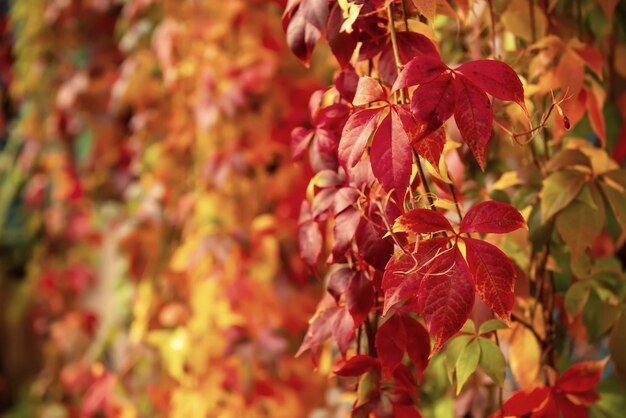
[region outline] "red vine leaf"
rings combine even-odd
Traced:
[[[368,372],[374,368],[380,366],[380,361],[376,358],[374,358],[368,355],[359,354],[354,356],[344,363],[342,367],[334,372],[337,375],[347,377],[356,377]]]
[[[358,82],[356,93],[353,100],[353,105],[358,106],[368,105],[373,102],[384,100],[386,99],[386,95],[381,85],[376,79],[368,76],[361,76]]]
[[[524,93],[522,84],[516,72],[508,65],[503,62],[494,60],[476,60],[464,64],[457,68],[456,70],[462,73],[478,87],[494,97],[503,100],[512,101],[518,104],[525,110]]]
[[[450,73],[444,72],[439,75],[436,79],[419,85],[413,94],[411,102],[411,110],[416,120],[421,127],[421,135],[428,135],[442,126],[454,113],[456,101],[456,91],[453,83],[454,79]]]
[[[370,280],[369,280],[362,274],[355,274],[351,279],[346,290],[346,306],[353,318],[355,327],[358,327],[367,317],[374,302],[374,289]]]
[[[308,202],[304,201],[301,207],[299,223],[299,230],[298,234],[300,251],[301,256],[310,266],[314,266],[316,264],[322,249],[322,235],[318,224],[313,221],[311,210]]]
[[[513,265],[506,255],[495,246],[485,241],[469,238],[463,238],[466,245],[466,252],[469,268],[476,284],[477,291],[482,300],[489,306],[496,315],[506,321],[510,320],[510,313],[514,304],[514,286],[516,275],[516,271]]]
[[[386,266],[382,281],[382,287],[384,291],[384,302],[383,315],[386,315],[390,308],[402,301],[417,294],[423,273],[427,271],[429,266],[437,255],[444,251],[450,239],[446,237],[435,238],[421,241],[417,252],[412,256],[403,253],[398,259],[392,257]]]
[[[301,7],[297,6],[293,12],[294,8],[287,8],[283,17],[283,28],[285,28],[287,45],[296,56],[306,65],[308,65],[313,50],[322,33],[312,24],[306,20]]]
[[[338,149],[339,162],[346,168],[353,168],[361,158],[367,145],[369,139],[375,131],[383,108],[377,108],[375,109],[368,109],[360,110],[351,115],[344,126]]]
[[[403,196],[409,185],[412,167],[412,153],[408,135],[404,130],[400,120],[392,115],[393,111],[390,111],[381,123],[374,135],[370,152],[370,158],[373,174],[379,181],[385,191],[395,190],[399,196]]]
[[[473,232],[484,233],[507,233],[522,228],[527,229],[526,223],[519,211],[509,204],[492,200],[490,201],[482,202],[472,207],[463,218],[460,227],[460,233],[469,233]]]
[[[420,381],[423,371],[427,366],[430,353],[430,338],[427,332],[419,322],[408,315],[397,313],[391,317],[380,326],[376,335],[375,346],[382,365],[387,375],[391,374],[400,364],[405,353],[407,353],[417,371]]]
[[[413,143],[413,147],[419,155],[427,161],[438,171],[439,169],[439,162],[445,146],[446,140],[446,134],[443,127],[436,130],[428,135]]]
[[[393,85],[392,91],[396,91],[400,89],[428,82],[433,80],[449,68],[437,56],[424,56],[420,55],[408,62]]]
[[[329,337],[334,336],[341,352],[345,355],[354,334],[354,323],[351,316],[345,307],[332,306],[317,312],[309,326],[309,327],[301,346],[296,354],[296,358],[309,349],[314,351],[326,341]]]
[[[451,250],[442,253],[435,259],[421,281],[418,296],[418,306],[429,330],[436,340],[432,352],[438,351],[448,339],[458,332],[466,321],[472,309],[474,302],[474,288],[470,271],[456,244]]]
[[[457,93],[456,105],[454,115],[455,120],[463,139],[472,152],[481,169],[484,170],[485,162],[485,150],[491,134],[493,118],[491,103],[485,92],[468,79],[461,75],[457,75],[454,82]]]
[[[409,231],[420,234],[426,234],[444,231],[454,231],[449,221],[441,214],[433,210],[422,208],[417,208],[403,214],[396,221],[396,225],[405,231]]]

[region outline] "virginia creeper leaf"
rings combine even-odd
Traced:
[[[382,237],[388,232],[382,220],[378,214],[370,213],[371,220],[362,219],[356,232],[355,239],[362,256],[369,264],[382,271],[389,260],[393,252],[393,241],[391,237]]]
[[[429,135],[437,129],[454,114],[456,99],[456,91],[454,85],[454,79],[450,73],[444,72],[433,80],[419,85],[414,92],[411,101],[411,110],[416,120],[421,127],[421,135]]]
[[[374,290],[371,281],[366,278],[363,274],[356,274],[351,279],[346,290],[346,306],[354,320],[355,327],[358,327],[367,317],[374,302]]]
[[[353,101],[353,105],[358,106],[368,105],[373,102],[387,99],[386,98],[385,93],[379,82],[374,78],[367,76],[361,76],[358,82],[357,89]]]
[[[543,187],[541,194],[541,202],[542,222],[545,222],[565,207],[575,199],[586,181],[584,174],[576,170],[567,169],[553,173],[544,180]]]
[[[457,68],[456,70],[462,73],[476,85],[483,90],[494,97],[503,100],[512,101],[517,103],[525,109],[524,100],[524,93],[522,84],[516,72],[508,65],[503,62],[494,60],[476,60],[464,64]]]
[[[507,233],[522,228],[527,228],[526,223],[519,211],[509,204],[492,200],[479,203],[472,207],[465,215],[462,220],[460,227],[460,233],[474,232],[483,233]]]
[[[446,134],[444,128],[442,127],[413,143],[413,147],[418,154],[425,159],[438,171],[439,169],[439,163],[446,141]]]
[[[441,60],[438,56],[425,56],[419,55],[407,63],[402,71],[393,85],[392,91],[396,91],[400,89],[428,82],[436,78],[448,68]]]
[[[409,231],[420,234],[426,234],[444,231],[454,231],[450,223],[443,215],[436,211],[423,208],[417,208],[403,214],[396,221],[396,226],[403,231]]]
[[[383,120],[374,135],[370,152],[370,159],[374,176],[379,180],[384,190],[388,192],[394,189],[401,198],[409,185],[412,167],[412,153],[409,139],[399,120],[390,111]]]
[[[350,64],[350,60],[358,43],[358,33],[354,31],[350,33],[340,30],[344,21],[343,12],[338,3],[333,4],[329,14],[326,29],[327,40],[333,54],[342,68],[348,67]],[[348,97],[346,100],[351,101],[352,98]]]
[[[479,363],[483,371],[490,377],[500,386],[504,383],[506,366],[506,362],[503,354],[497,345],[492,341],[486,338],[481,337],[477,339],[480,346],[480,359]]]
[[[339,162],[348,169],[354,167],[361,158],[367,145],[369,139],[376,129],[382,108],[368,109],[360,110],[351,115],[344,126],[338,150]]]
[[[510,416],[519,417],[528,414],[543,404],[550,395],[550,388],[546,387],[538,387],[529,392],[519,391],[513,394],[502,406],[503,414],[506,417]],[[498,414],[494,416],[503,416]]]
[[[481,335],[486,334],[499,329],[507,329],[508,327],[506,324],[499,320],[495,319],[491,319],[482,323],[479,328],[478,333]]]
[[[311,266],[316,264],[322,249],[322,235],[318,224],[312,220],[308,202],[303,202],[301,209],[298,236],[301,257]]]
[[[474,303],[474,287],[469,269],[462,256],[457,246],[439,255],[432,263],[422,279],[418,293],[418,306],[428,328],[435,339],[434,352],[438,351],[444,343],[462,327],[469,315]]]
[[[337,375],[347,377],[356,377],[361,375],[380,365],[379,360],[368,355],[358,354],[349,359],[342,367],[334,372]]]
[[[398,314],[396,314],[387,319],[379,328],[376,334],[375,343],[376,351],[383,367],[385,374],[389,375],[402,360],[406,347],[406,331]]]
[[[467,238],[463,238],[465,242],[467,259],[472,276],[475,280],[477,292],[481,298],[492,310],[497,316],[508,322],[514,303],[514,296],[513,292],[516,275],[516,270],[506,255],[494,245],[482,240]]]
[[[456,393],[459,394],[468,378],[473,374],[477,367],[480,357],[480,346],[476,340],[473,340],[461,353],[456,362],[456,366],[457,388]]]
[[[314,48],[321,35],[319,30],[305,19],[301,8],[299,6],[288,20],[286,31],[286,38],[287,44],[292,52],[306,65],[308,65]]]
[[[325,32],[329,11],[328,2],[327,0],[302,0],[300,4],[300,9],[302,12],[304,19],[320,31],[321,33]]]
[[[559,234],[569,249],[574,260],[580,257],[585,250],[590,247],[593,242],[600,234],[604,226],[604,223],[598,214],[598,210],[591,207],[587,204],[575,199],[556,216],[556,227]]]
[[[571,393],[577,393],[595,391],[595,387],[600,381],[606,360],[599,361],[591,361],[576,363],[569,368],[558,378],[555,386],[559,388],[560,390]]]
[[[382,287],[385,292],[383,315],[386,315],[390,308],[399,302],[417,294],[422,274],[428,270],[429,266],[437,255],[444,250],[450,240],[447,238],[440,237],[421,241],[417,252],[412,256],[403,253],[398,259],[392,257],[385,268],[382,283]]]
[[[485,162],[485,150],[491,134],[493,118],[491,103],[485,92],[468,79],[461,75],[456,75],[454,82],[457,95],[454,116],[457,125],[464,141],[468,146],[472,152],[481,169],[484,170]]]

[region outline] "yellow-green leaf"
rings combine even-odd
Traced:
[[[480,359],[479,363],[482,370],[500,386],[503,384],[505,378],[506,362],[502,353],[498,346],[491,340],[483,337],[479,337],[478,341],[480,348]]]
[[[457,395],[460,393],[467,380],[475,371],[480,359],[480,344],[474,339],[461,353],[456,362],[457,390]]]
[[[575,199],[586,181],[586,175],[576,170],[563,170],[552,174],[545,179],[541,193],[541,201],[542,223],[546,221],[564,208]]]

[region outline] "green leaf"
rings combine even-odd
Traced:
[[[445,360],[447,369],[449,373],[449,377],[451,377],[451,372],[455,369],[457,360],[462,352],[466,347],[472,338],[472,336],[468,335],[461,335],[452,339],[447,343],[445,351]]]
[[[605,174],[603,177],[604,182],[598,182],[599,186],[606,197],[613,212],[620,226],[624,230],[626,230],[626,185],[621,184],[622,179],[621,173],[619,174],[613,171]],[[620,172],[624,170],[616,170]]]
[[[589,281],[578,281],[569,287],[565,295],[564,302],[565,308],[569,316],[573,317],[581,312],[586,304],[588,300],[591,286]]]
[[[504,383],[506,366],[506,362],[503,354],[497,345],[489,339],[482,337],[477,340],[480,346],[480,359],[479,363],[482,370],[500,386]]]
[[[491,319],[482,323],[479,328],[479,334],[484,334],[500,329],[507,329],[508,327],[505,323],[500,320],[496,319]]]
[[[578,150],[574,149],[569,149],[565,148],[555,154],[546,165],[546,169],[551,172],[560,170],[565,167],[570,167],[578,165],[581,166],[585,166],[591,169],[591,162],[589,158],[584,154]]]
[[[562,171],[556,172],[547,177],[544,181],[543,188],[540,194],[541,200],[542,222],[546,222],[550,218],[564,208],[575,199],[586,181],[586,177],[584,173],[576,170],[567,169]]]
[[[615,322],[619,313],[619,307],[607,304],[602,301],[596,292],[590,292],[589,298],[583,314],[583,322],[588,331],[590,343],[595,341],[609,331]]]
[[[358,386],[357,395],[357,399],[355,407],[361,406],[373,400],[377,395],[379,389],[378,384],[380,376],[378,371],[374,369],[360,377]]]
[[[617,374],[626,380],[626,308],[622,308],[618,318],[610,334],[608,347],[611,359],[615,365]]]
[[[475,334],[476,332],[475,324],[473,320],[471,319],[472,318],[468,319],[461,329],[460,332],[464,332],[470,334]]]
[[[480,346],[476,340],[473,340],[460,354],[456,362],[457,390],[457,395],[460,393],[467,380],[475,371],[479,361],[480,355]]]
[[[593,241],[602,232],[603,224],[602,219],[597,210],[584,203],[577,200],[572,202],[559,213],[556,218],[556,228],[559,234],[570,250],[571,254],[573,260],[578,258],[586,249],[590,247]]]

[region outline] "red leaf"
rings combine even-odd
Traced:
[[[555,386],[564,392],[575,393],[580,393],[594,390],[596,385],[599,384],[606,361],[590,361],[588,362],[581,362],[573,365],[562,374],[557,380]]]
[[[400,89],[428,82],[433,80],[449,68],[443,63],[439,57],[425,56],[420,55],[408,62],[393,85],[392,91],[396,91]]]
[[[507,233],[522,228],[527,228],[526,222],[518,210],[509,204],[492,200],[490,201],[482,202],[472,207],[463,218],[460,227],[460,233],[472,232],[485,233]]]
[[[413,143],[413,147],[419,155],[425,159],[438,171],[439,169],[439,163],[446,141],[446,134],[444,128],[439,128],[430,134]]]
[[[406,340],[405,349],[410,359],[416,370],[418,377],[418,381],[421,381],[423,372],[427,366],[430,353],[430,337],[423,325],[413,318],[407,315],[402,315],[403,324],[406,331]]]
[[[392,377],[394,381],[393,389],[396,394],[400,394],[404,393],[412,395],[417,397],[417,384],[413,373],[409,367],[401,363],[394,369],[392,373]]]
[[[380,365],[379,360],[368,355],[358,354],[351,358],[339,369],[334,372],[337,375],[347,377],[356,377],[361,375]]]
[[[284,22],[288,21],[286,32],[286,38],[287,44],[292,52],[306,65],[308,65],[314,48],[321,35],[320,31],[313,25],[304,18],[301,8],[298,7],[291,17],[283,20]]]
[[[353,167],[361,158],[364,152],[370,137],[376,129],[382,108],[368,109],[360,110],[351,115],[344,126],[338,150],[339,162],[348,169]]]
[[[333,306],[316,313],[310,325],[301,346],[296,354],[297,357],[307,350],[310,349],[315,350],[329,338],[335,331],[338,321],[338,319],[342,312],[346,312],[344,308],[335,306]]]
[[[333,247],[332,250],[333,258],[341,258],[350,245],[351,242],[355,235],[361,218],[359,211],[352,207],[350,207],[335,216],[335,221],[333,229],[334,237]]]
[[[403,214],[396,222],[406,230],[411,232],[424,234],[433,233],[444,231],[454,231],[449,221],[441,214],[433,210],[422,208],[417,208]]]
[[[291,141],[292,157],[293,161],[297,161],[301,159],[308,148],[314,133],[313,131],[306,129],[302,127],[295,127],[291,133]]]
[[[404,353],[406,352],[414,365],[418,374],[418,379],[421,379],[422,374],[428,363],[428,359],[430,352],[430,338],[428,333],[418,321],[408,315],[397,313],[384,322],[380,327],[376,335],[375,346],[385,373],[389,375],[395,370],[402,360]]]
[[[356,274],[351,279],[346,290],[346,306],[353,318],[355,327],[358,327],[367,318],[374,301],[374,290],[371,281],[366,278],[363,274]]]
[[[437,48],[433,42],[424,35],[414,32],[397,32],[397,41],[401,62],[403,64],[407,63],[414,58],[418,56],[435,58],[440,60]],[[380,57],[378,65],[378,70],[381,77],[387,84],[393,85],[397,77],[397,71],[395,59],[391,41],[385,47]]]
[[[481,169],[484,170],[485,161],[484,159],[486,146],[489,140],[491,133],[493,118],[491,103],[484,91],[478,87],[469,80],[461,75],[457,75],[454,82],[457,95],[454,117],[462,137],[465,142],[469,147],[477,161]]]
[[[324,33],[326,28],[329,11],[328,4],[328,0],[302,0],[300,6],[304,19],[316,28],[321,32]]]
[[[398,118],[394,117],[390,111],[384,119],[377,130],[374,134],[370,151],[370,158],[373,174],[379,181],[385,191],[395,190],[399,197],[403,197],[405,192],[409,185],[412,167],[412,152],[408,136]]]
[[[362,76],[358,82],[356,93],[352,105],[359,106],[367,105],[373,102],[378,101],[385,100],[386,98],[385,92],[379,82],[374,78],[367,76]]]
[[[514,304],[514,286],[516,275],[516,271],[513,265],[505,254],[495,246],[482,240],[467,238],[463,238],[466,245],[466,252],[469,268],[476,284],[477,291],[482,300],[491,308],[496,315],[506,321],[510,320],[510,312]]]
[[[350,65],[345,68],[336,76],[334,80],[334,84],[337,90],[343,99],[351,103],[356,93],[356,89],[359,81],[359,77],[354,68]]]
[[[360,252],[363,258],[371,265],[380,270],[383,270],[393,252],[393,240],[389,237],[383,238],[387,231],[379,215],[370,211],[370,220],[362,219],[356,232],[355,238]]]
[[[333,332],[333,334],[336,340],[339,350],[343,356],[345,356],[350,344],[354,337],[354,331],[355,327],[353,319],[349,312],[343,307],[337,315],[337,318]]]
[[[327,291],[335,300],[338,303],[342,295],[346,290],[349,283],[352,278],[356,273],[356,272],[348,268],[341,268],[331,273],[328,280]]]
[[[586,405],[581,405],[575,404],[571,401],[570,401],[566,395],[557,392],[553,394],[559,411],[563,417],[572,418],[586,418],[589,416]]]
[[[393,418],[421,418],[422,416],[417,409],[413,404],[408,405],[397,403],[393,403]]]
[[[349,66],[351,57],[352,57],[358,41],[358,32],[356,31],[349,33],[340,30],[344,20],[343,16],[343,12],[339,4],[335,3],[332,7],[331,11],[329,15],[326,30],[328,43],[333,54],[342,68]],[[346,100],[351,101],[351,99]]]
[[[386,266],[382,281],[382,287],[384,291],[384,305],[383,314],[385,316],[391,307],[418,292],[421,277],[417,271],[417,267],[412,257],[403,253],[398,259],[392,257]]]
[[[301,257],[312,267],[316,264],[322,249],[322,235],[318,224],[311,220],[311,216],[309,204],[305,201],[301,206],[298,237]]]
[[[445,252],[436,257],[422,279],[418,295],[418,306],[429,330],[436,340],[432,352],[438,351],[447,340],[459,331],[467,319],[472,309],[474,302],[474,287],[469,269],[456,245],[450,250]]]
[[[435,79],[427,83],[423,83],[417,88],[413,94],[411,102],[411,109],[418,123],[422,126],[421,135],[427,135],[439,128],[451,117],[455,109],[456,97],[456,91],[454,87],[453,78],[450,73],[444,72]]]
[[[386,315],[389,309],[399,302],[417,294],[422,274],[428,270],[428,266],[433,262],[434,257],[444,250],[449,241],[449,238],[440,237],[421,241],[419,245],[418,251],[414,254],[415,260],[411,256],[404,254],[398,259],[392,258],[386,266],[382,282],[382,287],[385,292],[384,297],[384,304],[383,315]]]
[[[402,360],[405,351],[406,339],[406,332],[399,315],[394,315],[387,319],[379,328],[376,334],[375,343],[376,351],[386,374],[390,375],[391,373]]]
[[[492,60],[479,60],[466,63],[455,69],[462,73],[477,86],[494,97],[503,100],[512,101],[517,103],[525,109],[524,98],[524,92],[522,84],[516,72],[508,65],[500,61]]]
[[[538,387],[529,392],[519,391],[515,393],[503,404],[502,409],[504,413],[504,416],[512,416],[519,417],[529,413],[536,409],[550,397],[550,388],[546,387]]]

